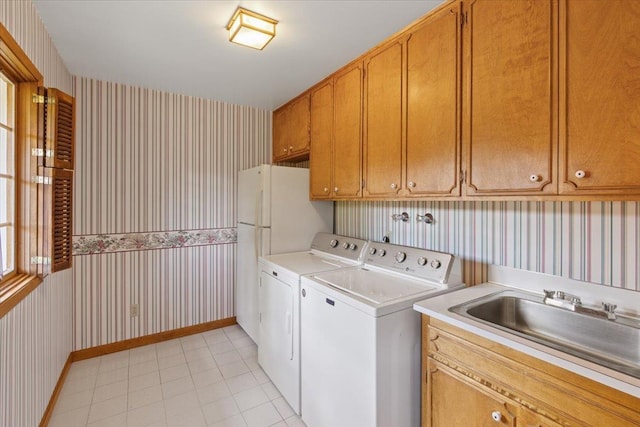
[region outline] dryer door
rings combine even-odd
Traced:
[[[296,413],[300,414],[300,376],[298,302],[297,292],[298,284],[292,286],[263,271],[260,277],[260,345],[258,349],[258,361],[262,368]]]

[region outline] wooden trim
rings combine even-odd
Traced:
[[[70,353],[66,361],[59,378],[53,391],[46,409],[39,425],[41,427],[46,427],[50,420],[52,415],[57,401],[64,384],[72,363],[72,353]]]
[[[36,82],[41,86],[43,83],[43,77],[27,55],[6,28],[0,23],[0,65],[5,73],[18,82],[29,81]]]
[[[224,327],[236,324],[236,316],[186,327],[144,336],[85,349],[74,351],[69,355],[73,362],[104,355],[160,342]]]
[[[37,287],[42,281],[41,277],[25,274],[20,274],[5,284],[4,282],[0,291],[0,319],[6,314]]]

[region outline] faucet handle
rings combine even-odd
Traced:
[[[602,304],[603,309],[607,314],[607,318],[611,320],[615,320],[616,318],[615,311],[618,305],[610,303],[604,302]]]

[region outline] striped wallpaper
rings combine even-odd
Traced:
[[[388,233],[392,243],[414,246],[453,253],[463,259],[465,281],[468,285],[486,281],[487,264],[495,264],[556,275],[579,280],[640,291],[640,203],[636,202],[412,202],[336,202],[336,232],[366,239],[380,240]],[[416,214],[434,214],[435,223],[430,225],[415,221]],[[391,214],[406,212],[410,215],[410,222],[393,222]]]
[[[181,233],[185,236],[200,235],[217,229],[230,235],[229,239],[213,239],[205,245],[130,252],[87,254],[76,249],[74,259],[74,310],[75,322],[74,349],[80,349],[234,316],[236,185],[238,171],[270,161],[271,115],[269,111],[83,78],[76,78],[77,134],[74,219],[74,243],[95,239],[96,235],[114,247],[125,247],[123,233],[134,233],[139,242],[154,241],[154,236]],[[139,317],[130,317],[130,304],[139,304]]]
[[[72,289],[72,272],[68,270],[46,277],[43,283],[0,320],[0,427],[20,427],[35,426],[39,424],[69,354],[73,348]],[[73,93],[73,78],[66,68],[31,1],[0,0],[0,20],[43,75],[45,86],[58,88],[68,93]]]

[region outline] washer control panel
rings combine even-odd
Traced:
[[[364,240],[330,233],[320,232],[315,235],[311,245],[311,249],[321,251],[330,254],[343,257],[357,261],[361,259],[366,249],[367,240]]]
[[[451,254],[414,247],[395,245],[388,243],[368,241],[368,248],[365,252],[364,257],[364,263],[382,268],[388,269],[410,275],[421,279],[425,279],[443,284],[447,283],[454,260],[454,256]]]

